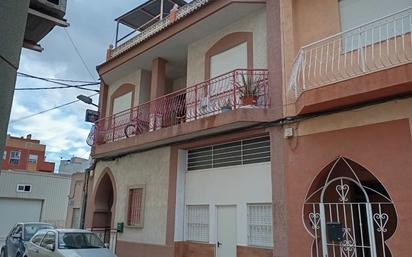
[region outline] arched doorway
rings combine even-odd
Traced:
[[[114,224],[115,201],[116,197],[115,182],[110,170],[106,169],[103,173],[98,182],[94,194],[94,206],[92,226],[92,230],[101,237],[102,240],[106,243],[110,243],[111,239],[111,232]]]
[[[303,211],[303,219],[307,229],[314,239],[312,247],[312,257],[391,257],[391,253],[385,242],[395,231],[397,224],[397,219],[394,205],[388,193],[384,187],[373,174],[355,162],[343,157],[339,157],[322,170],[312,183],[305,200]]]

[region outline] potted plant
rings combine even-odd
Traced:
[[[232,104],[230,100],[228,99],[226,99],[222,107],[221,106],[221,111],[223,112],[227,112],[232,111]]]
[[[245,79],[245,73],[241,75],[242,80],[242,84],[240,88],[239,87],[240,95],[240,100],[242,101],[242,105],[257,105],[258,95],[258,88],[252,76],[247,76]]]

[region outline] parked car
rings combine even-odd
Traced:
[[[1,257],[22,257],[25,251],[25,246],[26,242],[30,240],[35,233],[42,229],[50,229],[55,228],[51,224],[35,222],[29,223],[19,223],[14,226],[6,237],[4,246],[1,247],[0,254]]]
[[[91,257],[116,257],[96,235],[89,231],[77,229],[45,229],[47,230],[42,230],[36,233],[33,237],[26,245],[26,251],[23,257]]]

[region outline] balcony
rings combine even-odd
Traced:
[[[292,70],[289,85],[289,98],[294,100],[297,114],[321,111],[356,104],[381,98],[404,94],[412,91],[412,36],[411,32],[412,26],[412,7],[352,29],[329,37],[305,46],[301,48],[295,60]]]
[[[95,156],[116,149],[121,153],[121,148],[128,148],[143,144],[154,145],[179,139],[186,139],[192,136],[230,129],[238,128],[258,122],[266,121],[268,115],[261,111],[268,109],[270,102],[268,88],[268,71],[264,69],[255,69],[253,70],[235,70],[217,77],[158,98],[127,110],[99,120],[96,124],[95,138],[94,143],[96,147]],[[106,146],[113,145],[113,147]]]

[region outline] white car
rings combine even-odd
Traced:
[[[45,230],[41,230],[35,234],[29,242],[27,242],[24,257],[98,257],[116,257],[95,234],[89,231],[76,229],[47,229]]]

